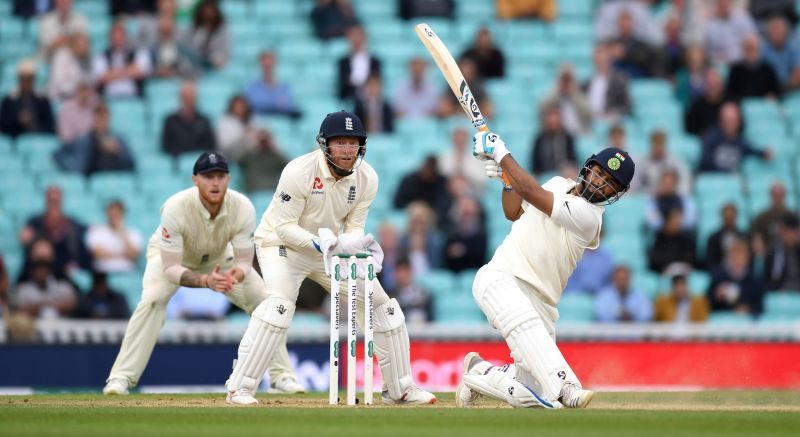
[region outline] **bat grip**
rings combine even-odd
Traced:
[[[511,186],[511,183],[507,175],[503,171],[502,177],[503,181],[506,186]],[[477,129],[481,132],[488,132],[489,130],[488,126],[485,124],[481,126]]]

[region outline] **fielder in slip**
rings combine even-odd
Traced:
[[[295,305],[301,283],[306,277],[314,281],[330,292],[331,255],[339,253],[372,253],[376,273],[380,268],[383,253],[371,235],[364,235],[365,218],[378,190],[378,177],[372,167],[364,161],[367,136],[360,119],[353,114],[342,111],[329,114],[322,122],[317,139],[319,149],[291,161],[283,170],[275,195],[263,216],[255,235],[257,256],[269,295],[254,311],[238,350],[238,360],[226,384],[228,391],[227,402],[244,405],[257,403],[254,395],[267,363],[279,345],[283,344],[295,310]],[[413,380],[410,365],[410,344],[402,310],[395,299],[390,299],[379,283],[374,285],[374,351],[378,358],[384,385],[382,396],[383,404],[429,404],[437,401],[433,395],[417,387]],[[358,320],[364,320],[364,285],[359,283],[357,301]],[[363,280],[363,262],[359,274]]]
[[[490,132],[478,132],[474,138],[474,155],[486,161],[487,175],[498,180],[505,173],[512,185],[504,185],[502,201],[505,216],[514,223],[509,234],[498,248],[490,262],[478,271],[473,283],[473,296],[493,327],[499,330],[509,346],[514,363],[500,367],[494,366],[472,351],[465,358],[462,380],[456,391],[456,404],[462,407],[470,407],[481,395],[505,401],[514,407],[583,408],[591,401],[594,392],[584,389],[555,344],[555,322],[558,318],[557,305],[567,281],[586,248],[598,247],[604,207],[619,199],[629,188],[635,169],[633,161],[627,153],[617,148],[607,148],[590,157],[584,164],[576,181],[556,176],[541,186],[517,164],[498,135]]]
[[[211,289],[226,294],[232,303],[250,314],[267,296],[267,291],[257,272],[251,269],[254,247],[255,210],[251,202],[243,195],[227,188],[229,183],[228,162],[222,154],[206,152],[199,157],[194,166],[192,179],[195,186],[177,193],[167,200],[161,210],[161,224],[149,241],[147,251],[147,263],[144,275],[142,296],[130,320],[118,355],[103,390],[103,394],[128,394],[128,388],[136,385],[147,364],[165,320],[167,304],[179,286]],[[293,393],[305,391],[297,382],[290,365],[285,343],[282,343],[270,366],[271,382],[275,391]]]

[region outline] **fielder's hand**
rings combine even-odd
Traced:
[[[495,162],[500,163],[504,157],[510,153],[502,139],[496,134],[492,132],[479,132],[474,135],[473,140],[474,146],[473,151],[473,155],[482,160],[493,159]]]
[[[219,292],[226,293],[232,291],[235,284],[235,279],[231,276],[224,274],[220,273],[220,267],[221,266],[217,265],[212,273],[208,274],[206,281],[207,286],[211,289]]]

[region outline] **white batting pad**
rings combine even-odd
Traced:
[[[381,370],[383,382],[387,389],[391,398],[397,400],[401,398],[405,389],[413,383],[410,362],[410,344],[403,313],[396,299],[392,299],[374,309],[374,344],[375,350]]]

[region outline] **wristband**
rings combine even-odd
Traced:
[[[513,187],[510,185],[503,184],[503,191],[505,192],[509,192],[513,190]]]

